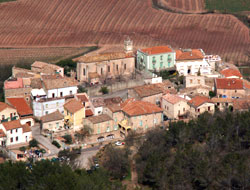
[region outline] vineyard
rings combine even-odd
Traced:
[[[205,11],[205,4],[204,0],[158,0],[158,4],[159,2],[162,6],[167,7],[175,11],[177,11],[189,13],[200,13]]]
[[[177,14],[154,8],[153,9],[151,0],[44,0],[40,1],[28,0],[20,0],[15,2],[0,4],[0,47],[11,47],[15,48],[24,47],[28,48],[37,47],[75,47],[98,44],[99,45],[113,45],[122,44],[126,34],[134,41],[135,46],[140,47],[146,47],[156,45],[164,45],[169,44],[174,47],[191,48],[201,48],[208,53],[220,54],[225,58],[243,62],[249,61],[247,55],[250,51],[250,42],[249,29],[236,18],[230,15],[215,14],[207,15]],[[1,60],[7,53],[1,53]],[[191,8],[200,7],[196,1],[196,5]],[[24,52],[21,56],[26,57]],[[185,4],[185,8],[189,7]],[[183,0],[180,2],[187,2]]]

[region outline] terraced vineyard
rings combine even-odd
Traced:
[[[72,47],[97,44],[102,45],[113,45],[122,44],[125,35],[129,35],[134,42],[135,46],[140,47],[169,44],[175,47],[192,48],[203,48],[205,52],[218,54],[231,59],[244,62],[248,60],[247,53],[250,49],[250,42],[249,29],[234,17],[230,15],[215,14],[211,15],[188,15],[171,13],[153,8],[151,0],[49,0],[20,0],[15,2],[0,4],[0,47],[24,47],[28,48],[37,47]]]

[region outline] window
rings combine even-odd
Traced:
[[[166,110],[166,106],[165,104],[165,108]]]
[[[10,133],[12,134],[13,132],[11,129]]]
[[[153,69],[156,69],[156,67],[154,63],[153,65]]]
[[[210,111],[210,106],[208,106],[208,111]]]
[[[118,125],[115,125],[114,128],[114,130],[117,130],[118,129]]]
[[[13,137],[11,137],[10,140],[11,144],[13,141]]]
[[[167,105],[167,110],[169,110],[169,107]]]
[[[126,70],[126,64],[124,64],[124,70]]]
[[[157,123],[157,119],[155,117],[153,121],[155,125]]]
[[[25,139],[27,143],[28,141],[28,136],[25,136]]]
[[[100,134],[100,126],[98,126],[98,128],[97,133]]]
[[[55,96],[55,93],[52,93],[52,98],[56,97]]]
[[[108,66],[108,72],[110,72],[110,66]]]
[[[160,59],[161,60],[163,60],[163,56],[161,54]]]
[[[163,62],[160,62],[160,68],[163,68]]]
[[[228,106],[228,103],[226,101],[226,106]]]
[[[2,115],[2,120],[6,119],[5,118],[5,115]]]
[[[70,91],[70,95],[72,95],[72,91]]]
[[[118,71],[119,70],[119,66],[117,64],[116,66],[116,70]]]
[[[16,137],[16,142],[18,142],[18,137]]]
[[[200,84],[200,80],[198,78],[198,84]]]
[[[185,112],[185,108],[183,108],[183,112]]]
[[[178,115],[180,115],[180,110],[178,110]]]
[[[45,113],[47,116],[48,112],[48,111],[46,111]]]
[[[114,118],[114,121],[117,122],[117,118]]]
[[[60,96],[63,97],[63,92],[60,92]]]
[[[56,128],[59,128],[59,122],[56,123]]]
[[[101,68],[101,76],[103,73],[103,68]]]
[[[200,109],[197,109],[198,112],[200,112]]]
[[[235,93],[237,93],[237,90],[235,90]]]
[[[192,84],[193,80],[191,78],[190,80],[190,84]]]
[[[217,103],[217,106],[221,105],[219,104],[221,103]]]
[[[18,131],[18,129],[16,129],[16,134]]]
[[[155,63],[156,61],[155,57],[154,56],[152,62]]]
[[[86,75],[86,71],[84,67],[83,72],[84,77]]]
[[[106,132],[110,132],[110,128],[111,127],[107,126]]]
[[[46,104],[45,107],[48,108],[48,104]]]
[[[57,108],[59,105],[58,101],[56,104]]]
[[[143,121],[141,119],[140,121],[140,126],[144,125],[143,124]]]

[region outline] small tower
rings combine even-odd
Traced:
[[[127,37],[124,41],[124,49],[125,53],[129,53],[133,52],[133,41],[131,40],[130,39],[128,36]]]

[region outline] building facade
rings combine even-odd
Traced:
[[[154,71],[158,71],[163,70],[170,69],[174,68],[175,62],[175,51],[169,46],[155,46],[157,47],[153,47],[144,49],[139,49],[137,52],[137,69],[144,70]]]
[[[0,102],[0,123],[16,120],[20,119],[19,118],[18,114],[16,109],[3,102]]]
[[[213,114],[215,110],[215,106],[213,102],[208,98],[204,96],[195,96],[195,97],[188,101],[188,103],[190,106],[190,111],[189,111],[191,116],[193,117],[197,117],[201,114],[207,111],[209,113]]]

